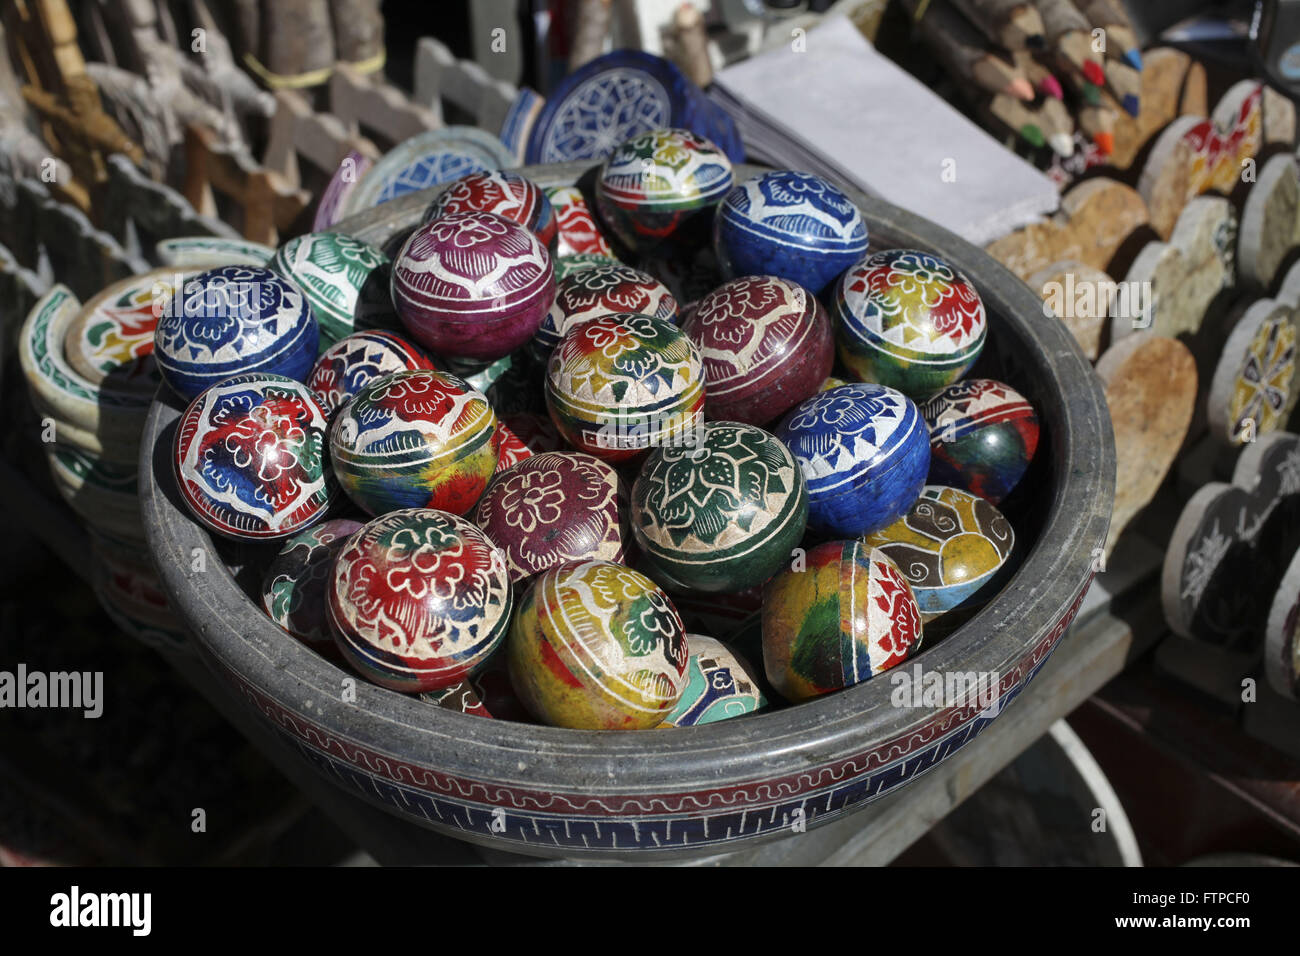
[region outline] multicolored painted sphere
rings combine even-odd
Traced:
[[[922,616],[906,577],[883,551],[867,547],[857,541],[833,541],[809,550],[805,568],[784,570],[766,585],[761,620],[765,674],[777,692],[790,701],[800,701],[857,684],[899,665],[920,648],[923,635]]]
[[[648,456],[634,484],[631,501],[631,523],[636,540],[655,577],[662,574],[666,584],[706,592],[732,592],[759,585],[790,562],[793,551],[803,538],[808,516],[808,497],[804,478],[792,454],[779,440],[756,426],[735,422],[717,422],[704,425],[697,439],[687,446],[657,448]]]
[[[650,316],[622,313],[589,320],[568,330],[548,362],[545,396],[549,411],[561,435],[576,448],[611,462],[629,461],[651,448],[682,443],[685,435],[693,435],[703,419],[704,394],[702,365],[699,353],[686,335],[669,321]]]
[[[859,536],[885,527],[906,513],[924,486],[930,462],[929,432],[915,404],[899,391],[881,385],[856,383],[821,392],[792,409],[774,432],[793,452],[807,481],[809,496],[809,528],[838,537]]]
[[[395,334],[382,331],[362,331],[346,336],[331,346],[318,358],[307,383],[327,415],[331,415],[353,398],[365,386],[376,379],[400,371],[434,368],[433,364],[418,349]]]
[[[577,186],[546,187],[545,192],[555,212],[558,229],[557,243],[555,253],[557,258],[592,255],[612,257],[613,253],[581,191]]]
[[[489,212],[513,221],[533,232],[548,250],[555,251],[558,229],[555,212],[547,195],[532,181],[513,171],[497,170],[480,170],[461,177],[448,184],[426,209],[422,221],[426,223],[443,216],[471,212]]]
[[[500,419],[512,433],[524,443],[533,454],[564,450],[565,444],[549,415],[544,413],[524,412],[504,413]]]
[[[669,239],[685,241],[707,228],[708,219],[702,216],[718,204],[733,184],[733,170],[727,155],[712,142],[686,129],[662,128],[637,135],[620,145],[602,166],[596,184],[596,203],[602,219],[626,245],[646,252]]]
[[[494,471],[495,476],[526,459],[533,457],[534,453],[523,440],[518,437],[505,423],[498,419],[498,429],[501,434],[497,466]]]
[[[682,328],[700,350],[704,363],[706,398],[706,417],[764,425],[780,417],[797,404],[813,395],[828,375],[834,362],[834,339],[828,315],[817,299],[803,288],[787,280],[767,275],[733,279],[702,298]]]
[[[621,313],[631,313],[651,315],[677,323],[678,304],[665,285],[650,275],[622,264],[611,264],[581,270],[557,282],[555,299],[530,344],[530,350],[534,358],[544,363],[569,328],[588,319]]]
[[[335,560],[328,588],[328,618],[343,656],[357,671],[379,685],[405,692],[423,692],[454,685],[482,665],[506,636],[513,608],[513,596],[502,554],[478,528],[462,517],[433,509],[417,508],[394,511],[372,520],[350,538]]]
[[[469,679],[465,679],[451,686],[419,694],[419,699],[427,703],[433,704],[443,709],[475,716],[491,718],[492,714],[485,707]]]
[[[420,699],[447,709],[482,717],[526,723],[534,723],[533,718],[519,701],[510,682],[504,643],[469,677],[449,687],[420,694]]]
[[[992,594],[983,588],[995,579],[1011,555],[1015,539],[1011,524],[992,504],[980,497],[960,489],[928,484],[906,515],[889,526],[863,538],[864,546],[878,549],[890,557],[906,576],[926,621],[959,607],[970,609],[984,604]]]
[[[557,282],[578,271],[596,266],[615,265],[621,264],[620,260],[611,255],[597,254],[573,254],[575,255],[559,256],[553,258],[553,265]]]
[[[749,665],[722,643],[708,636],[689,634],[688,639],[690,655],[687,667],[686,684],[676,705],[662,724],[660,728],[696,726],[745,715],[767,708],[768,702],[757,679],[752,675]]]
[[[555,283],[551,258],[536,235],[521,225],[486,211],[446,215],[418,227],[403,244],[392,273],[392,300],[403,323],[417,342],[440,354],[469,359],[498,359],[530,341],[554,299]]]
[[[370,244],[341,233],[320,232],[298,236],[279,247],[269,264],[270,268],[296,285],[306,298],[319,324],[321,347],[327,347],[358,329],[393,326],[397,323],[389,294],[391,263],[387,256]]]
[[[363,526],[360,522],[342,518],[325,521],[289,538],[264,573],[261,593],[263,609],[276,624],[311,648],[329,659],[338,660],[340,656],[326,617],[328,583],[333,562],[350,537]]]
[[[317,356],[319,336],[318,323],[304,294],[290,281],[263,267],[225,266],[203,272],[186,282],[182,291],[163,308],[154,333],[154,359],[165,382],[179,395],[190,400],[208,387],[245,373],[281,375],[300,382],[308,376]]]
[[[496,468],[501,438],[494,413],[485,396],[454,376],[429,369],[395,373],[371,382],[337,413],[331,429],[330,448],[336,476],[352,500],[372,516],[403,508],[424,507],[463,515],[475,505]]]
[[[754,176],[733,187],[719,206],[714,218],[714,248],[725,276],[767,275],[783,277],[819,295],[842,272],[857,262],[868,248],[868,229],[856,205],[844,193],[819,175],[779,169]]]
[[[997,505],[1014,489],[1029,467],[1038,445],[1040,426],[1034,407],[1024,396],[1004,383],[989,379],[968,379],[948,386],[920,404],[920,410],[931,432],[930,483],[965,489]]]
[[[576,452],[550,452],[530,457],[495,475],[474,511],[473,520],[504,552],[512,581],[521,581],[551,567],[582,560],[597,559],[622,563],[625,556],[621,479],[611,466],[587,454]]]
[[[327,417],[305,385],[283,376],[256,373],[237,376],[210,388],[192,401],[177,426],[173,460],[180,494],[193,515],[208,529],[235,539],[269,539],[290,536],[323,518],[335,497],[336,485],[325,450]]]
[[[869,255],[845,272],[837,284],[831,306],[841,361],[862,380],[891,386],[912,397],[923,398],[961,378],[977,358],[987,337],[987,324],[983,303],[972,282],[942,259],[918,250],[892,249]]]
[[[689,650],[682,621],[666,594],[645,576],[623,565],[605,561],[586,561],[543,571],[520,600],[506,648],[511,680],[520,699],[533,715],[548,725],[588,730],[647,729],[660,725],[678,701],[684,686]]]

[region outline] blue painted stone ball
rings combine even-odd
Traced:
[[[839,189],[818,175],[778,169],[757,175],[733,187],[718,208],[714,221],[714,245],[719,263],[726,278],[749,275],[774,275],[794,282],[818,294],[827,287],[833,280],[862,257],[868,247],[868,229],[855,203]]]
[[[289,280],[265,268],[233,264],[208,270],[187,281],[175,296],[162,304],[154,339],[154,359],[165,382],[182,398],[192,399],[211,386],[245,373],[278,374],[302,383],[310,373],[317,357],[319,334],[318,323],[303,292]]]
[[[840,538],[856,537],[887,526],[907,512],[923,489],[930,463],[929,430],[915,403],[895,389],[875,384],[861,383],[840,386],[817,394],[798,405],[779,424],[774,434],[788,446],[801,467],[809,489],[809,530]]]

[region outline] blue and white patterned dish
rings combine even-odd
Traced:
[[[907,512],[924,487],[930,460],[929,431],[916,405],[902,393],[885,386],[864,383],[839,386],[805,400],[787,415],[774,432],[796,456],[809,487],[809,528],[840,538],[856,537],[887,526]]]
[[[315,363],[319,339],[318,324],[303,293],[292,282],[266,268],[250,266],[224,266],[203,272],[186,282],[182,291],[165,305],[154,332],[154,360],[164,380],[178,395],[190,400],[209,387],[243,373],[255,372],[285,376],[302,383]]]
[[[476,127],[451,126],[418,134],[396,146],[375,163],[343,201],[338,219],[381,204],[397,197],[453,180],[475,171],[508,168],[518,164],[510,150],[495,136]]]
[[[840,190],[820,176],[779,169],[750,178],[732,188],[718,208],[714,221],[714,245],[720,266],[728,278],[750,275],[770,275],[794,281],[816,295],[864,254],[868,245],[868,230],[856,205]]]
[[[630,137],[662,127],[683,127],[715,142],[736,163],[744,159],[744,148],[731,117],[708,99],[672,62],[642,51],[617,50],[597,58],[558,82],[533,126],[526,155],[529,164],[604,159]]]

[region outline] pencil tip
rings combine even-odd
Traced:
[[[1035,124],[1026,124],[1021,127],[1020,132],[1023,138],[1032,145],[1040,148],[1046,144],[1046,139],[1043,134],[1041,129]]]
[[[1035,52],[1039,52],[1045,49],[1047,45],[1046,38],[1043,34],[1034,34],[1026,37],[1024,42],[1028,49]]]
[[[1123,97],[1123,107],[1132,117],[1138,117],[1140,110],[1140,100],[1138,96],[1133,94],[1128,94]]]
[[[1044,76],[1040,84],[1045,94],[1055,99],[1060,100],[1064,100],[1064,91],[1062,86],[1055,76],[1049,74]]]
[[[1017,77],[1008,86],[1007,91],[1012,95],[1024,101],[1031,102],[1035,99],[1034,91],[1032,86],[1026,78],[1022,77]]]
[[[1049,142],[1052,149],[1063,158],[1068,158],[1074,154],[1075,149],[1073,137],[1064,133],[1056,133],[1051,136]]]
[[[1114,134],[1102,132],[1104,133],[1097,133],[1094,137],[1094,142],[1100,152],[1104,155],[1108,156],[1113,153],[1114,145]]]
[[[1089,60],[1084,63],[1083,71],[1085,78],[1090,82],[1099,85],[1105,82],[1105,76],[1103,68],[1096,61]]]
[[[1140,50],[1136,49],[1127,50],[1123,54],[1123,59],[1131,66],[1140,72],[1143,68],[1143,59]]]
[[[1083,97],[1086,103],[1090,106],[1096,106],[1100,105],[1100,86],[1086,81],[1083,87]]]

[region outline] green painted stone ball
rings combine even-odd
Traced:
[[[734,422],[704,423],[689,444],[658,448],[649,455],[633,487],[631,506],[632,530],[647,565],[669,585],[707,592],[733,592],[761,584],[789,562],[806,529],[809,506],[805,479],[792,454],[780,440],[757,426]]]

